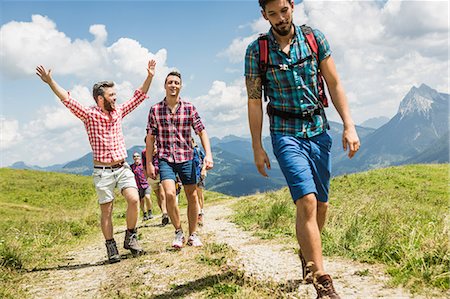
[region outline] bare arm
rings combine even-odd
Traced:
[[[352,158],[358,150],[360,146],[360,142],[351,116],[346,95],[337,73],[335,64],[333,59],[330,56],[320,62],[320,70],[326,81],[331,97],[333,103],[343,122],[344,127],[342,141],[344,151],[349,150],[348,157]]]
[[[203,164],[206,169],[209,170],[213,168],[213,161],[209,138],[207,133],[206,130],[202,130],[198,135],[199,135],[202,145],[205,151],[205,156]]]
[[[40,78],[43,82],[47,83],[52,90],[59,99],[64,102],[68,99],[68,92],[63,88],[55,81],[53,79],[51,75],[51,69],[47,70],[43,67],[45,66],[39,65],[41,66],[36,67],[36,73]]]
[[[148,62],[147,72],[147,76],[145,80],[142,85],[137,89],[141,90],[143,93],[147,93],[151,84],[153,77],[154,77],[156,64],[155,59],[154,61],[153,59]]]
[[[155,170],[153,163],[153,154],[154,148],[155,136],[151,134],[151,132],[147,134],[146,143],[146,166],[148,178],[149,177],[153,179],[156,179],[156,175]]]
[[[254,160],[259,173],[264,176],[268,176],[265,170],[265,166],[269,169],[271,168],[269,159],[262,145],[262,128],[263,120],[262,99],[262,95],[261,78],[254,78],[246,77],[246,82],[248,98],[248,113],[249,125],[251,133],[252,140],[252,144],[254,155]]]

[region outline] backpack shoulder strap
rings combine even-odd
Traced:
[[[264,97],[264,101],[266,102],[268,101],[267,92],[267,86],[266,73],[268,68],[269,56],[268,39],[268,35],[266,34],[261,34],[258,39],[259,51],[259,68],[262,85]]]
[[[259,63],[260,73],[265,75],[266,70],[267,72],[268,60],[268,56],[269,52],[268,47],[268,35],[266,34],[261,34],[258,39],[259,49]]]
[[[319,60],[319,51],[317,42],[313,32],[312,28],[306,25],[302,25],[301,28],[301,30],[310,48],[317,60],[318,62]]]

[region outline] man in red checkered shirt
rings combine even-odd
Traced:
[[[172,246],[176,248],[183,247],[185,238],[181,226],[178,206],[176,202],[176,191],[175,184],[177,174],[181,180],[187,197],[188,205],[189,238],[186,245],[197,246],[203,246],[196,233],[198,217],[198,198],[196,190],[197,180],[195,166],[193,162],[193,149],[191,141],[191,127],[200,138],[206,153],[204,161],[207,169],[213,168],[213,162],[209,139],[204,126],[195,108],[191,103],[181,100],[179,95],[182,84],[180,73],[173,71],[168,74],[165,81],[166,96],[164,100],[151,107],[148,118],[146,147],[148,176],[155,179],[155,170],[152,162],[151,164],[155,139],[157,144],[160,177],[162,186],[165,191],[167,208],[170,219],[175,228],[175,237]]]
[[[93,171],[94,182],[101,210],[101,228],[106,241],[108,260],[112,263],[121,261],[113,235],[112,214],[115,185],[120,189],[128,204],[126,214],[127,230],[125,234],[124,248],[130,250],[134,256],[144,253],[138,241],[136,228],[139,208],[139,195],[133,172],[125,160],[127,156],[122,129],[122,119],[132,111],[147,98],[147,93],[154,75],[156,63],[154,60],[149,60],[147,68],[147,76],[144,82],[134,93],[133,97],[124,103],[116,105],[116,93],[113,81],[104,81],[97,83],[93,86],[93,96],[97,106],[85,107],[71,97],[67,91],[54,81],[51,75],[51,70],[47,70],[41,65],[36,68],[36,74],[47,84],[69,110],[84,123],[93,153],[94,173]]]

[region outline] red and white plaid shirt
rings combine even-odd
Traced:
[[[84,123],[93,153],[93,159],[105,163],[109,163],[125,159],[127,155],[122,129],[122,119],[147,98],[146,94],[139,90],[136,90],[132,98],[124,103],[117,106],[109,115],[104,113],[99,106],[84,107],[69,95],[68,99],[62,103],[76,116]]]
[[[197,135],[205,129],[200,117],[193,104],[185,101],[179,100],[175,113],[173,115],[164,98],[164,100],[151,107],[148,118],[147,132],[149,132],[156,137],[158,152],[158,158],[173,163],[182,163],[193,159],[193,152],[191,140],[191,126]]]

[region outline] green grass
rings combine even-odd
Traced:
[[[17,285],[23,271],[52,264],[57,263],[70,246],[84,241],[91,235],[99,232],[99,211],[91,178],[80,176],[24,170],[0,169],[0,286],[0,297],[21,297],[21,292]]]
[[[448,182],[449,164],[441,165],[415,165],[382,169],[356,174],[337,177],[332,180],[331,185],[329,216],[322,236],[324,254],[348,257],[355,260],[372,263],[379,262],[386,264],[393,285],[404,285],[414,292],[424,292],[428,288],[436,288],[448,291],[450,278],[449,271],[450,267],[448,235],[449,231],[448,213],[449,195]],[[236,212],[235,221],[246,229],[252,230],[262,237],[271,238],[285,236],[295,239],[295,209],[287,189],[283,189],[279,191],[250,196],[239,201],[235,208]]]

